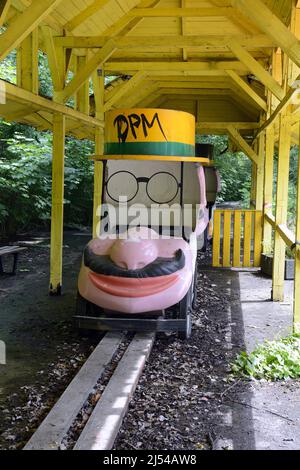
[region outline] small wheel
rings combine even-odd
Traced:
[[[183,331],[179,331],[178,334],[179,339],[184,340],[186,340],[190,338],[192,330],[191,306],[191,304],[192,286],[186,295],[179,303],[179,318],[181,319],[185,319],[185,330]]]

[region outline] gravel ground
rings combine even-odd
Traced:
[[[197,307],[193,316],[193,331],[192,338],[186,342],[177,339],[176,335],[159,336],[153,348],[150,360],[144,371],[115,445],[115,449],[204,449],[211,449],[216,439],[215,424],[219,420],[227,393],[239,384],[229,374],[229,365],[241,344],[233,346],[229,337],[231,329],[227,313],[230,309],[231,293],[218,291],[209,271],[201,271],[201,265],[207,261],[201,254],[198,260],[199,266]]]
[[[198,256],[198,291],[197,304],[193,317],[193,334],[189,341],[179,341],[176,335],[158,335],[151,354],[131,403],[115,444],[117,450],[147,449],[169,450],[250,449],[300,448],[300,381],[278,384],[237,380],[230,375],[230,364],[239,352],[257,340],[258,331],[270,329],[270,318],[278,319],[285,324],[289,320],[279,312],[272,314],[270,309],[273,304],[257,305],[261,316],[254,315],[254,304],[248,302],[247,318],[243,310],[238,273],[228,270],[214,270],[210,268],[210,254]],[[63,296],[49,300],[47,293],[49,248],[46,244],[32,247],[22,256],[17,277],[2,277],[0,287],[1,314],[0,319],[0,338],[6,341],[8,348],[8,361],[6,366],[0,366],[0,449],[20,449],[25,444],[99,341],[99,334],[81,338],[72,323],[75,301],[77,276],[83,247],[87,240],[83,236],[66,236],[64,285]],[[89,398],[61,449],[72,448],[74,441],[87,420],[115,366],[113,361]],[[251,291],[262,285],[260,278],[245,277]],[[276,336],[278,329],[276,322],[268,337]],[[258,329],[253,327],[254,323],[260,325]],[[270,312],[264,316],[264,309]]]

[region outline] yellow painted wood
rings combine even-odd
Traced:
[[[38,29],[37,29],[27,36],[22,43],[17,52],[17,85],[22,88],[36,94],[38,93],[39,86],[38,73]]]
[[[66,30],[71,31],[75,29],[96,13],[107,4],[111,0],[96,0],[68,22],[64,26]]]
[[[213,243],[213,267],[221,267],[220,258],[220,254],[221,234],[221,211],[215,211],[214,214]]]
[[[113,40],[109,40],[105,46],[98,52],[93,55],[86,63],[84,67],[79,70],[71,81],[70,81],[62,92],[58,94],[59,99],[61,102],[65,102],[78,91],[81,86],[91,77],[93,73],[98,67],[100,70],[104,62],[113,54],[116,49],[115,44]]]
[[[52,200],[51,223],[51,238],[50,261],[50,294],[61,294],[62,278],[62,260],[63,238],[63,210],[64,188],[64,163],[65,141],[65,117],[60,114],[55,114],[53,117],[53,149],[52,172]]]
[[[76,97],[76,106],[77,110],[85,114],[89,114],[89,80],[86,80],[80,87],[77,92]],[[77,74],[80,74],[81,71],[85,69],[87,62],[88,61],[87,56],[79,56],[81,57],[77,57]],[[61,94],[57,95],[61,98]]]
[[[300,333],[300,247],[297,243],[295,250],[295,269],[294,292],[294,316],[293,320],[294,324],[294,330],[296,333]],[[296,227],[295,239],[300,242],[300,159],[299,157],[298,166],[297,189]],[[300,136],[300,129],[299,134]]]
[[[242,90],[254,101],[262,110],[267,111],[267,105],[266,101],[261,98],[235,71],[230,70],[226,70],[227,73],[236,85]]]
[[[239,148],[256,164],[260,163],[259,162],[259,157],[250,146],[244,139],[238,131],[239,130],[235,129],[231,124],[227,128],[229,136]]]
[[[276,81],[263,67],[260,63],[256,61],[250,53],[234,40],[229,42],[229,46],[238,59],[248,67],[251,72],[259,78],[262,82],[278,99],[282,100],[285,95],[284,91]]]
[[[167,42],[168,49],[189,48],[221,48],[233,38],[232,36],[216,34],[209,37],[206,35],[186,35],[182,34],[167,37]],[[146,48],[149,50],[157,48],[161,48],[166,41],[166,36],[162,35],[160,36],[152,34],[148,36],[138,36],[138,44],[135,36],[118,35],[115,39],[116,47],[124,50],[140,48]],[[109,39],[109,36],[57,36],[54,41],[58,46],[68,48],[102,48]],[[271,48],[276,46],[276,42],[269,38],[268,36],[259,34],[250,36],[245,34],[233,36],[234,38],[241,46],[252,49],[256,47],[267,48]]]
[[[280,116],[280,129],[279,144],[278,167],[277,190],[276,215],[275,217],[276,225],[286,224],[287,220],[288,193],[289,173],[290,152],[291,138],[291,128],[289,116],[285,113]],[[274,255],[273,270],[273,292],[272,296],[274,301],[284,301],[284,275],[285,261],[286,245],[277,231],[275,233]]]
[[[258,139],[258,151],[259,163],[256,168],[256,191],[255,198],[256,202],[255,209],[261,211],[262,211],[263,207],[264,185],[264,176],[265,154],[265,134],[261,134]]]
[[[41,27],[43,35],[47,54],[48,62],[51,74],[52,81],[54,89],[54,92],[60,91],[63,89],[65,81],[65,66],[61,62],[59,56],[63,53],[62,48],[54,43],[53,32],[49,26],[45,25]]]
[[[264,215],[272,215],[273,199],[273,185],[274,163],[274,139],[275,141],[274,127],[272,126],[266,130],[266,147],[265,164],[264,187]],[[263,228],[263,251],[265,254],[269,254],[273,251],[272,242],[272,228],[264,217]]]
[[[244,14],[257,25],[259,29],[267,34],[277,42],[278,46],[282,48],[293,62],[300,67],[300,46],[297,38],[280,20],[277,16],[273,14],[268,7],[260,0],[241,0],[231,0],[231,5],[239,10],[240,12]]]
[[[59,4],[63,0],[40,0],[34,2],[20,15],[17,18],[0,37],[0,61],[4,59],[14,48],[18,47],[29,34],[35,30],[38,26]]]
[[[250,131],[258,128],[260,124],[253,122],[225,122],[227,121],[221,122],[201,122],[201,121],[196,123],[196,130],[198,131],[202,131],[200,130],[205,129],[208,131],[212,131],[219,130],[226,131],[228,127],[233,127],[239,130],[248,130]]]
[[[234,212],[233,210],[234,220],[234,228],[233,247],[233,267],[237,268],[241,266],[241,225],[242,211],[235,210]]]
[[[125,160],[148,161],[153,161],[186,162],[197,162],[202,164],[205,166],[207,163],[208,167],[211,163],[210,159],[204,158],[191,157],[181,156],[173,156],[151,155],[94,155],[90,157],[93,160],[97,160],[101,161],[106,160]]]
[[[125,95],[135,93],[136,86],[137,87],[139,87],[142,81],[145,77],[145,73],[141,71],[139,72],[138,72],[127,82],[119,89],[115,92],[113,96],[104,104],[104,112],[108,111]]]
[[[26,105],[31,105],[41,110],[47,111],[51,113],[60,113],[75,121],[78,127],[78,122],[89,127],[95,128],[99,127],[103,127],[103,122],[100,121],[92,117],[79,112],[71,108],[55,102],[34,94],[28,91],[17,86],[15,86],[0,79],[0,87],[6,91],[6,95],[7,99],[11,99],[16,102]],[[1,107],[0,110],[1,113]]]
[[[244,230],[243,259],[243,267],[251,267],[251,249],[252,229],[253,211],[245,211],[244,216]]]
[[[101,212],[101,208],[103,185],[103,161],[95,160],[94,163],[94,183],[93,206],[93,238],[97,238],[100,234]],[[96,151],[102,151],[103,153],[104,134],[102,129],[96,129],[95,134],[95,145]]]
[[[223,226],[223,263],[223,267],[231,267],[231,220],[232,212],[230,211],[226,211],[225,213],[224,211]]]
[[[140,23],[143,18],[133,18],[127,14],[126,14],[117,21],[111,26],[104,31],[103,35],[110,37],[114,37],[116,34],[125,36],[127,34],[132,30]],[[144,8],[148,8],[156,6],[160,0],[145,0],[139,3],[139,7]],[[131,5],[132,9],[135,5]]]
[[[256,211],[254,214],[254,267],[260,267],[261,263],[262,245],[262,226],[263,220],[262,215],[262,211]]]
[[[245,267],[260,266],[260,262],[262,250],[262,211],[250,210],[216,210],[214,213],[214,218],[220,226],[222,217],[224,218],[223,231],[223,253],[220,260],[220,233],[214,231],[213,258],[213,266],[218,267]],[[233,219],[233,235],[231,232],[231,222]],[[233,252],[231,257],[231,246],[233,243]],[[252,241],[253,243],[253,258],[252,255]]]
[[[103,187],[104,170],[103,161],[99,160],[94,160],[94,181],[93,204],[93,238],[100,236],[101,226],[101,210]],[[105,90],[104,75],[96,72],[93,75],[93,86],[95,98],[95,102],[96,118],[100,120],[104,123],[105,116],[104,113],[104,100]],[[104,150],[104,125],[103,128],[96,129],[95,134],[95,152],[103,154]]]
[[[4,24],[9,10],[12,2],[10,1],[12,0],[1,0],[0,3],[0,27]]]
[[[256,199],[255,201],[256,195],[257,176],[257,166],[253,163],[252,162],[251,175],[251,181],[250,200],[250,207],[253,209],[255,209],[256,203]]]
[[[277,229],[276,228],[275,216],[274,216],[271,214],[265,214],[264,219],[270,224],[273,229]]]
[[[136,8],[129,12],[128,15],[130,17],[188,17],[211,17],[218,16],[216,17],[225,16],[229,16],[233,13],[233,9],[231,7],[217,8],[176,8]]]
[[[215,74],[213,73],[222,71],[222,76],[225,70],[229,69],[233,70],[237,70],[246,74],[249,70],[249,66],[243,65],[240,61],[230,60],[228,61],[218,61],[211,63],[206,62],[208,61],[180,62],[181,61],[173,62],[169,61],[166,67],[166,62],[140,61],[141,62],[133,61],[117,61],[111,62],[107,61],[104,66],[104,67],[107,72],[134,71],[143,70],[148,72],[156,71],[163,72],[167,70],[168,72],[173,71],[182,71],[187,72],[189,71],[200,74],[204,70],[206,75]]]

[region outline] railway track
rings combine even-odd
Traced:
[[[155,333],[136,333],[131,340],[122,333],[114,332],[108,332],[102,339],[36,431],[26,445],[23,450],[62,450],[66,449],[83,450],[110,450],[113,446],[127,409],[152,348],[155,338]]]

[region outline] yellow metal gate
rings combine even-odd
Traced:
[[[213,244],[213,267],[260,267],[262,248],[262,211],[250,210],[215,210],[214,215]]]

